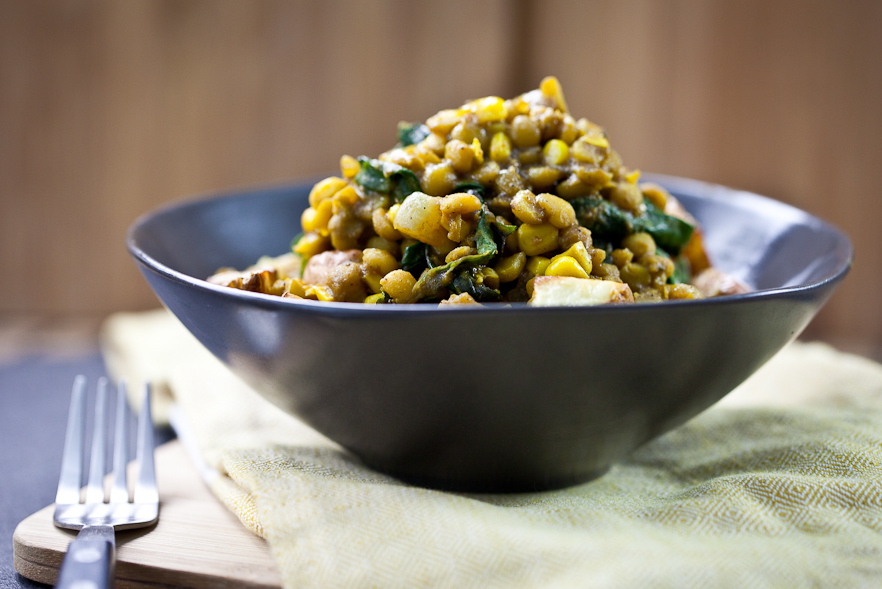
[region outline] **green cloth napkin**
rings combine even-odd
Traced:
[[[149,378],[181,407],[205,461],[219,473],[210,483],[214,492],[248,527],[268,541],[287,587],[476,587],[882,587],[882,365],[817,344],[793,343],[721,403],[679,428],[646,445],[598,480],[558,491],[509,495],[456,494],[413,487],[370,470],[313,430],[269,404],[234,377],[165,311],[111,316],[102,331],[105,356],[112,375],[133,381]]]

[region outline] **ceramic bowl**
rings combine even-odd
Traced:
[[[594,307],[536,308],[525,305],[440,309],[433,305],[369,305],[284,299],[217,286],[202,280],[221,267],[247,267],[261,256],[285,253],[296,234],[311,184],[272,187],[208,197],[167,206],[139,218],[130,229],[126,244],[156,295],[206,347],[263,396],[332,439],[373,468],[415,484],[464,491],[525,491],[555,488],[591,480],[644,443],[681,424],[720,400],[802,331],[845,276],[852,262],[850,239],[834,227],[798,209],[758,195],[686,179],[656,176],[649,178],[667,187],[702,224],[714,264],[750,285],[751,293],[702,300]]]

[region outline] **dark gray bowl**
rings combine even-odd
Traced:
[[[137,220],[129,230],[127,246],[156,295],[208,349],[274,404],[297,416],[375,468],[413,483],[458,490],[518,491],[554,488],[589,480],[645,442],[685,422],[726,395],[801,332],[848,272],[853,254],[849,239],[834,227],[793,207],[753,194],[684,179],[656,176],[703,223],[708,248],[716,265],[748,283],[756,292],[707,300],[580,308],[493,307],[438,310],[435,306],[322,303],[278,298],[216,286],[201,280],[223,266],[247,267],[263,254],[284,254],[298,229],[310,185],[276,187],[187,202],[160,209]]]

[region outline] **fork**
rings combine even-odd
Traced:
[[[115,530],[147,527],[158,519],[158,493],[155,479],[153,429],[151,417],[151,393],[149,384],[145,385],[144,399],[138,422],[136,453],[138,472],[133,492],[130,497],[127,481],[129,412],[126,401],[126,385],[121,382],[117,387],[117,394],[114,439],[110,439],[108,424],[109,397],[107,378],[98,379],[90,457],[86,456],[85,446],[86,414],[86,378],[80,374],[74,381],[53,520],[57,527],[81,530],[69,546],[55,587],[104,589],[112,587],[115,567]],[[105,460],[109,444],[113,444],[112,481],[109,488],[109,497],[105,497]],[[82,488],[83,468],[88,459],[88,479],[84,492]]]

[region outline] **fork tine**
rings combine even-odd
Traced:
[[[133,496],[134,503],[153,503],[158,502],[158,493],[156,485],[154,462],[154,442],[152,416],[152,396],[151,387],[148,382],[145,386],[145,393],[139,417],[137,447],[138,473]]]
[[[117,386],[117,392],[114,447],[113,460],[113,481],[110,493],[110,502],[128,502],[129,496],[127,480],[128,448],[128,413],[126,389],[126,382],[120,381]]]
[[[61,504],[79,503],[82,480],[83,460],[83,448],[84,442],[86,409],[85,405],[86,377],[79,374],[74,380],[62,459],[62,464],[56,496],[56,503]]]
[[[98,380],[98,385],[92,438],[88,480],[85,499],[85,503],[103,503],[105,495],[104,488],[107,424],[106,408],[107,402],[107,379],[102,377]]]

